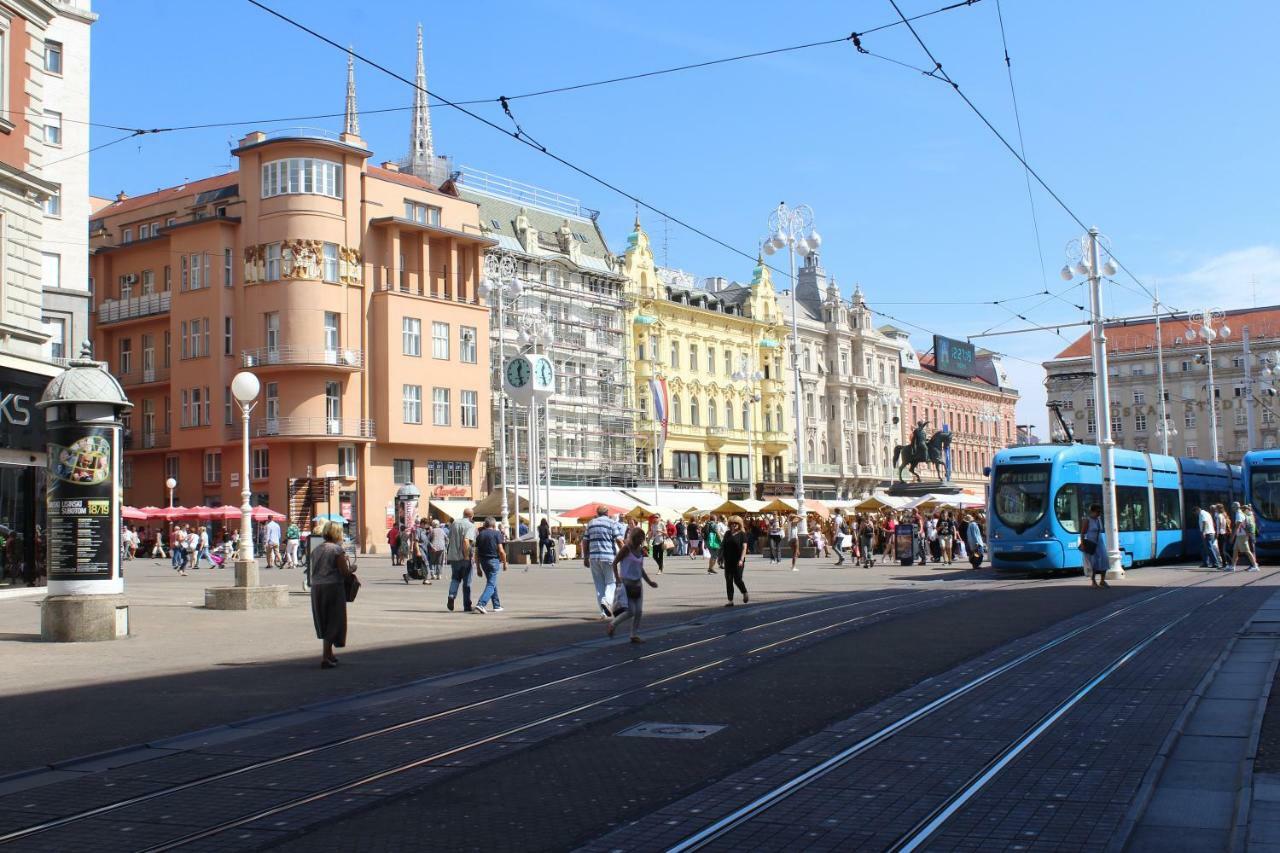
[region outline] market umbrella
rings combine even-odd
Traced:
[[[171,521],[180,518],[187,517],[190,512],[190,509],[180,506],[161,508],[152,512],[152,517],[161,520]]]
[[[595,517],[598,513],[598,507],[605,507],[609,515],[626,513],[624,508],[598,502],[591,502],[573,509],[567,510],[561,514],[568,517],[579,518],[577,519]]]
[[[148,517],[147,512],[133,507],[124,506],[121,511],[121,516],[123,520],[132,521],[145,521]]]
[[[267,507],[261,506],[257,506],[252,509],[251,516],[252,520],[258,522],[266,522],[270,520],[281,521],[286,520],[284,515]]]

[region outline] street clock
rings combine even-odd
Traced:
[[[555,371],[552,362],[545,355],[536,354],[518,356],[508,359],[503,370],[503,380],[505,392],[520,403],[528,404],[535,399],[541,401],[551,396],[555,390]]]

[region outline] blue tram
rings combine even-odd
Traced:
[[[1049,572],[1083,568],[1083,556],[1078,547],[1081,523],[1093,503],[1101,504],[1101,452],[1096,445],[1031,445],[998,451],[991,469],[988,527],[991,560],[994,568]],[[1125,567],[1162,560],[1199,559],[1203,549],[1194,508],[1243,498],[1240,467],[1219,463],[1118,449],[1115,456],[1119,543]]]
[[[1273,559],[1280,558],[1280,450],[1272,449],[1247,452],[1243,460],[1243,479],[1246,499],[1252,504],[1257,524],[1257,549],[1259,558]]]

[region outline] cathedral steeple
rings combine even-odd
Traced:
[[[409,170],[412,174],[425,180],[431,180],[431,166],[434,158],[432,134],[427,95],[427,85],[423,54],[422,26],[419,22],[417,30],[417,64],[412,119],[409,159]]]
[[[347,70],[347,84],[345,110],[344,133],[356,136],[360,134],[356,94],[356,88],[354,70],[354,56],[349,47]]]

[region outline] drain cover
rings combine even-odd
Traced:
[[[702,739],[726,727],[721,725],[689,723],[673,723],[645,722],[619,732],[618,736],[691,740]]]

